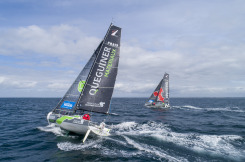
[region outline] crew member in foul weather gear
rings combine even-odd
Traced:
[[[84,114],[83,119],[86,120],[90,120],[89,112],[88,114]]]

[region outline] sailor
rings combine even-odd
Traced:
[[[86,120],[90,120],[90,118],[89,113],[85,114],[84,113],[83,119]]]
[[[99,127],[100,130],[100,134],[102,132],[105,127],[105,123],[103,122],[102,122]]]

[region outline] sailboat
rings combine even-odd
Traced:
[[[146,107],[155,108],[170,108],[169,97],[169,74],[165,73],[163,77],[163,78],[158,85],[155,90],[149,98],[147,102],[145,104]]]
[[[47,119],[50,124],[53,123],[66,131],[71,132],[82,135],[85,135],[83,141],[85,141],[90,132],[100,136],[109,136],[110,128],[105,124],[105,120],[100,123],[94,122],[91,114],[98,113],[102,114],[109,115],[110,104],[118,69],[120,49],[121,28],[110,24],[109,28],[104,38],[98,46],[87,63],[63,97],[58,104],[52,111],[47,114]]]

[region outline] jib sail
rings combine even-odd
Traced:
[[[62,110],[69,111],[73,112],[75,108],[77,102],[79,98],[83,88],[86,80],[90,71],[97,56],[102,44],[102,41],[95,51],[83,69],[73,83],[64,96],[60,101],[57,106],[54,110]]]

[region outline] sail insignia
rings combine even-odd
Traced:
[[[159,107],[166,107],[166,105],[169,106],[169,74],[165,73],[163,78],[158,85],[149,98],[145,105],[147,106],[156,107],[154,106]]]

